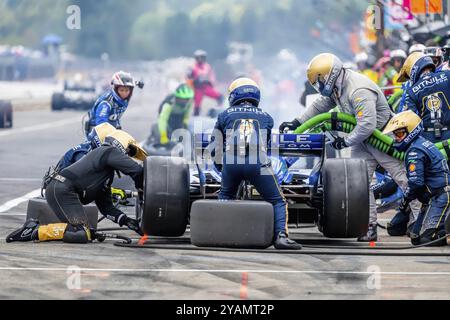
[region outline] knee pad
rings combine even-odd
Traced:
[[[83,226],[76,226],[68,224],[67,227],[66,231],[64,232],[64,236],[62,240],[67,243],[76,243],[83,244],[87,243],[91,241],[91,234],[89,229]]]
[[[38,240],[43,242],[48,241],[55,241],[62,240],[64,236],[64,234],[67,228],[67,223],[61,223],[57,224],[52,224],[41,226],[39,227],[38,232]]]

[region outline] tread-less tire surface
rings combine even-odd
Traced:
[[[361,159],[327,159],[324,164],[322,171],[322,179],[324,190],[324,202],[323,213],[321,219],[322,231],[325,236],[331,238],[356,238],[363,235],[367,232],[369,220],[369,182],[366,163]]]
[[[144,201],[142,211],[142,217],[141,226],[143,231],[146,235],[159,236],[176,237],[184,235],[188,221],[190,201],[189,197],[190,187],[189,168],[187,162],[182,158],[160,157],[148,157],[144,164]]]
[[[259,201],[231,201],[209,200],[199,200],[192,204],[190,224],[191,230],[191,241],[195,246],[204,247],[252,248],[265,249],[272,245],[274,230],[274,221],[273,206],[267,202]]]
[[[0,128],[12,128],[13,124],[13,109],[11,103],[7,101],[0,101]]]

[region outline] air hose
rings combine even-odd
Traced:
[[[355,117],[349,114],[338,112],[340,113],[323,113],[312,118],[296,129],[293,133],[302,134],[320,126],[329,131],[338,131],[346,133],[350,133],[353,131],[357,124]],[[383,134],[380,130],[376,129],[372,135],[365,141],[370,145],[380,151],[402,161],[405,159],[405,153],[397,151],[393,146],[394,140],[390,137]],[[435,144],[443,155],[448,159],[450,154],[448,156],[446,152],[450,153],[450,147],[449,149],[450,140]]]
[[[332,246],[325,246],[303,245],[306,250],[286,250],[264,249],[239,249],[227,248],[205,247],[196,247],[186,243],[187,244],[178,245],[168,241],[168,243],[164,244],[160,242],[156,244],[126,243],[117,242],[113,244],[119,247],[141,249],[168,250],[220,252],[248,253],[277,254],[316,255],[331,255],[338,256],[342,255],[357,256],[401,256],[424,257],[450,257],[450,252],[425,252],[417,250],[413,252],[394,252],[401,250],[409,250],[429,246],[443,240],[445,238],[440,238],[430,243],[417,246],[391,247],[370,247]]]

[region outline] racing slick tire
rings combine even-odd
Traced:
[[[181,158],[159,157],[148,157],[144,163],[144,182],[142,216],[141,225],[143,232],[147,235],[156,236],[177,237],[181,236],[185,233],[188,221],[190,201],[189,193],[190,191],[190,182],[189,167],[186,161]]]
[[[34,198],[29,200],[27,207],[27,221],[30,219],[34,219],[38,220],[41,225],[46,225],[56,223],[61,223],[60,219],[56,215],[47,203],[46,199],[42,198]],[[88,219],[90,228],[97,229],[98,217],[98,210],[95,204],[90,204],[83,207]]]
[[[191,243],[199,247],[218,247],[260,249],[265,249],[272,245],[274,234],[274,221],[273,206],[267,202],[261,201],[231,201],[209,200],[199,200],[192,204],[190,221]]]
[[[0,128],[12,128],[13,124],[13,111],[12,104],[8,101],[0,101]]]
[[[59,111],[63,109],[64,107],[64,95],[60,93],[55,93],[52,95],[51,102],[51,107],[52,111]]]
[[[324,236],[331,238],[357,238],[367,233],[369,221],[369,182],[366,163],[363,159],[329,159],[325,161],[322,171],[323,193],[323,211],[321,215],[319,223]]]

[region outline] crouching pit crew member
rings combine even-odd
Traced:
[[[232,83],[229,88],[229,101],[230,107],[219,115],[215,128],[222,136],[224,153],[223,157],[222,180],[219,200],[234,200],[241,182],[245,180],[250,182],[261,195],[264,200],[272,204],[274,209],[274,226],[275,235],[273,244],[276,249],[301,249],[301,245],[288,238],[287,217],[288,217],[287,204],[272,170],[268,155],[267,147],[270,143],[271,133],[273,126],[273,120],[271,116],[259,108],[260,98],[260,90],[258,86],[253,80],[246,78],[239,78]]]
[[[70,243],[86,243],[93,240],[93,233],[89,228],[87,215],[84,211],[83,205],[95,202],[100,212],[109,219],[121,226],[125,226],[138,233],[142,233],[137,221],[130,218],[120,210],[114,207],[112,200],[111,189],[115,171],[119,171],[129,176],[134,180],[136,188],[143,189],[143,167],[130,158],[144,161],[147,156],[145,152],[137,143],[134,138],[124,131],[118,130],[105,137],[105,142],[102,146],[90,152],[80,160],[63,170],[53,177],[46,190],[46,201],[62,223],[57,224],[41,226],[38,221],[33,220],[27,221],[23,227],[8,235],[6,242],[37,240],[41,241],[60,240]]]
[[[448,165],[446,159],[433,143],[421,136],[423,132],[422,121],[420,117],[412,111],[407,111],[397,115],[391,119],[384,132],[386,134],[393,133],[395,140],[394,147],[401,152],[406,152],[405,164],[407,169],[408,183],[408,189],[402,204],[400,208],[400,212],[406,212],[407,204],[411,201],[417,199],[422,203],[422,208],[418,218],[414,225],[411,234],[411,241],[413,245],[425,244],[439,239],[445,237],[446,233],[444,224],[448,214],[450,202],[449,171]],[[444,239],[434,245],[446,245],[446,240]]]

